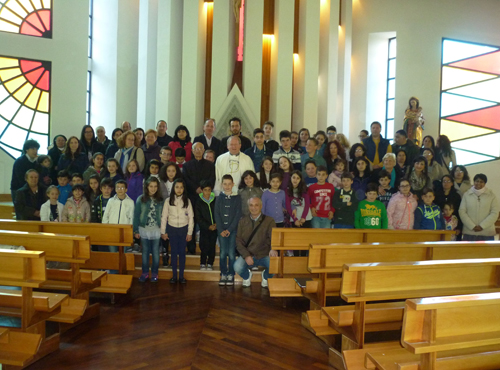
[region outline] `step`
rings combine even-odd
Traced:
[[[199,268],[200,264],[200,256],[201,255],[198,254],[194,255],[186,255],[186,267],[190,266],[194,269]],[[138,252],[133,252],[134,256],[135,264],[136,267],[140,267],[142,264],[142,254]],[[214,261],[213,267],[218,269],[220,265],[220,258],[218,254],[216,254]],[[151,265],[152,261],[152,257],[150,254],[149,258],[149,262]],[[160,255],[160,266],[163,262],[163,259]]]
[[[198,281],[211,281],[218,282],[220,278],[220,271],[216,270],[210,271],[201,271],[198,269],[192,269],[186,268],[184,271],[184,276],[187,280]],[[165,268],[160,266],[158,275],[160,280],[168,280],[172,278],[172,272],[171,268]],[[261,282],[262,278],[262,270],[253,272],[252,282]],[[137,278],[143,273],[140,267],[136,267],[133,276]],[[235,278],[235,282],[240,283],[242,282],[242,278],[236,274]]]

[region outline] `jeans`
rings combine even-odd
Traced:
[[[159,249],[160,243],[159,239],[152,240],[141,238],[142,250],[142,273],[146,275],[149,271],[149,254],[152,253],[152,265],[151,270],[152,274],[157,275],[159,267]]]
[[[200,235],[199,246],[201,251],[200,264],[206,264],[213,265],[215,257],[215,248],[217,237],[217,230],[200,230]]]
[[[173,227],[168,224],[166,230],[169,238],[171,249],[171,263],[173,275],[173,279],[177,279],[177,265],[179,262],[179,279],[183,279],[186,259],[186,246],[187,242],[186,239],[187,235],[188,227],[187,225],[183,227],[179,228]]]
[[[334,224],[334,228],[337,229],[354,229],[354,225],[342,224]]]
[[[327,218],[319,217],[313,217],[311,221],[311,227],[314,228],[323,228],[327,229],[331,228],[331,220]]]
[[[227,237],[223,237],[219,235],[220,259],[220,267],[221,275],[227,275],[229,274],[234,275],[234,270],[233,265],[235,261],[235,257],[236,243],[235,244],[236,236],[236,230]],[[226,261],[229,256],[229,263]]]
[[[243,257],[239,257],[234,264],[234,270],[245,280],[249,278],[249,266]],[[266,256],[266,257],[258,259],[252,256],[254,262],[253,266],[261,266],[265,267],[264,274],[264,278],[267,279],[274,277],[269,272],[270,256]]]

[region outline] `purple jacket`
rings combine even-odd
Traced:
[[[134,205],[138,197],[142,194],[143,194],[143,184],[144,178],[143,174],[137,171],[138,172],[133,173],[127,180],[128,186],[127,191],[127,195],[134,201]]]

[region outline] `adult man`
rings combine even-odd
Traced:
[[[327,166],[325,159],[318,153],[318,141],[314,138],[308,138],[306,145],[306,152],[301,155],[301,160],[302,172],[305,179],[306,175],[306,162],[310,160],[315,161],[316,167],[323,166]]]
[[[337,131],[335,126],[332,125],[327,127],[327,132],[328,142],[331,142],[335,140],[337,136]]]
[[[238,117],[234,117],[229,120],[229,124],[232,135],[225,137],[221,140],[221,150],[220,154],[227,152],[228,144],[227,145],[228,139],[232,136],[236,136],[240,138],[241,146],[241,151],[243,152],[252,146],[250,139],[247,138],[241,134],[241,121]]]
[[[160,148],[168,145],[173,139],[172,137],[167,134],[167,125],[166,121],[160,119],[157,123],[156,127],[157,135],[157,142]]]
[[[122,121],[122,125],[121,127],[123,131],[124,132],[132,130],[131,127],[131,126],[130,122],[126,121],[124,121],[123,123]]]
[[[269,272],[270,257],[278,257],[277,251],[271,249],[271,240],[272,228],[276,226],[273,218],[262,214],[262,202],[260,198],[254,197],[248,200],[249,210],[250,214],[241,218],[238,224],[236,240],[236,247],[241,256],[234,263],[234,269],[243,279],[243,286],[248,288],[251,284],[252,273],[249,267],[262,266],[266,269],[262,273],[262,280],[261,285],[264,289],[268,287],[268,278],[272,278]]]
[[[15,206],[16,216],[18,220],[29,220],[40,221],[40,210],[42,205],[46,200],[46,188],[39,184],[39,173],[34,169],[29,169],[25,175],[26,184],[16,191],[16,199],[14,203]]]
[[[234,184],[232,194],[235,195],[238,193],[238,187],[243,173],[248,170],[254,171],[254,166],[250,157],[245,154],[240,152],[241,148],[240,136],[230,136],[227,142],[227,152],[221,155],[217,158],[215,168],[216,174],[216,178],[214,190],[215,195],[219,195],[222,190],[222,177],[227,174],[232,175]]]
[[[24,142],[22,154],[14,163],[12,173],[11,184],[10,186],[11,190],[11,194],[13,202],[15,202],[17,190],[21,188],[26,182],[25,180],[26,172],[31,169],[40,170],[39,166],[37,162],[37,153],[40,146],[36,140],[31,139]]]
[[[104,146],[105,150],[106,149],[110,142],[110,139],[107,138],[105,128],[102,126],[98,126],[96,129],[96,138],[97,142]]]
[[[215,131],[216,125],[215,119],[210,118],[205,121],[203,128],[204,134],[201,135],[194,138],[193,143],[202,142],[205,151],[209,149],[215,151],[216,157],[220,154],[221,150],[221,141],[213,135],[214,131]]]
[[[272,156],[273,153],[268,146],[264,144],[264,139],[265,135],[263,130],[259,128],[256,128],[253,133],[254,137],[254,144],[252,148],[247,149],[244,153],[249,156],[252,160],[254,164],[255,171],[257,174],[260,170],[260,166],[265,156]]]
[[[210,182],[211,186],[213,186],[215,179],[215,165],[211,162],[203,158],[203,155],[205,150],[203,144],[200,142],[196,142],[192,147],[192,151],[194,158],[184,164],[182,169],[186,183],[188,196],[191,202],[194,211],[196,202],[199,201],[199,195],[202,191],[200,184],[201,180],[206,180]],[[194,237],[187,245],[188,253],[195,254],[196,250],[196,242]]]
[[[370,126],[371,130],[371,135],[363,140],[363,143],[366,148],[366,157],[372,164],[373,169],[377,169],[382,167],[382,159],[386,153],[391,153],[392,151],[389,140],[385,139],[380,135],[381,129],[381,124],[375,120]]]
[[[301,157],[299,152],[291,148],[291,134],[289,130],[284,130],[280,132],[280,138],[281,146],[278,150],[274,152],[272,157],[274,163],[278,163],[279,159],[283,156],[287,157],[292,163],[292,164],[296,170],[301,170]]]
[[[392,152],[395,153],[401,149],[405,151],[406,155],[406,163],[412,163],[415,158],[419,156],[420,152],[419,149],[412,140],[408,140],[406,130],[398,130],[395,134],[395,142],[392,146]]]
[[[266,146],[271,152],[272,153],[279,149],[279,145],[278,142],[272,139],[272,135],[274,126],[274,123],[271,121],[266,121],[263,126],[265,143],[264,141],[264,143]]]

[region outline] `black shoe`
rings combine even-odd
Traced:
[[[175,278],[171,278],[170,281],[171,284],[176,284],[178,280]]]
[[[186,284],[187,282],[188,281],[184,278],[183,278],[179,280],[179,283],[182,284]]]

